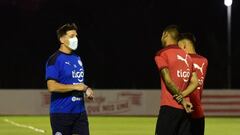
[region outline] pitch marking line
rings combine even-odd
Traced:
[[[21,124],[15,122],[8,119],[4,119],[5,122],[13,125],[18,127],[30,129],[34,131],[40,133],[44,133],[42,134],[46,133],[46,131],[42,129],[36,128],[32,126]]]

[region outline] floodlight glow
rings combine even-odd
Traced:
[[[229,7],[230,6],[232,5],[232,0],[224,0],[224,4]]]

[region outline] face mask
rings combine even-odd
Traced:
[[[72,37],[74,38],[70,38],[69,41],[69,48],[73,50],[76,50],[78,46],[78,41],[77,37]]]

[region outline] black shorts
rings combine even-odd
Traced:
[[[205,119],[203,116],[202,118],[198,118],[196,119],[192,118],[191,121],[191,131],[193,135],[204,135],[205,125]]]
[[[86,112],[81,112],[83,113],[75,114],[60,114],[62,113],[52,114],[50,115],[50,119],[52,130],[52,134],[55,135],[89,135],[89,125],[87,116]]]
[[[191,135],[190,126],[191,125],[190,120],[190,115],[187,114],[185,110],[175,108],[168,106],[161,106],[161,108],[158,117],[156,128],[155,135]]]

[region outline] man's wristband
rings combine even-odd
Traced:
[[[181,103],[183,100],[183,96],[180,94],[177,94],[173,95],[173,98],[179,103]]]

